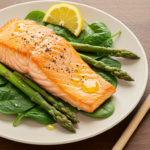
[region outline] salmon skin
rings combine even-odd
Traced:
[[[104,79],[93,71],[80,57],[71,45],[62,37],[57,35],[50,29],[42,25],[39,25],[35,22],[30,20],[12,19],[3,26],[0,30],[0,62],[17,71],[25,74],[29,74],[33,80],[48,91],[54,95],[60,98],[81,110],[92,113],[96,109],[116,91],[114,87]]]

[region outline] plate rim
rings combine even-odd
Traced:
[[[87,7],[91,9],[94,9],[112,18],[118,22],[128,30],[132,35],[135,39],[139,45],[143,53],[145,62],[146,62],[146,67],[145,65],[146,71],[146,77],[144,81],[144,87],[141,91],[141,93],[138,99],[135,103],[133,107],[129,110],[128,111],[124,116],[122,116],[118,119],[112,124],[108,126],[105,127],[102,131],[98,131],[88,135],[80,137],[81,138],[73,138],[70,140],[69,141],[63,140],[61,142],[53,141],[53,143],[47,142],[34,141],[28,140],[24,140],[17,138],[15,138],[11,136],[3,134],[0,133],[0,137],[14,141],[22,143],[37,145],[58,145],[63,144],[72,143],[80,141],[94,137],[97,135],[101,134],[117,125],[118,124],[126,118],[134,109],[137,106],[141,99],[145,91],[147,85],[148,79],[148,75],[149,71],[148,66],[148,61],[146,55],[146,54],[142,45],[138,39],[130,29],[124,24],[119,20],[111,15],[101,10],[91,6],[85,4],[68,1],[54,0],[43,0],[41,1],[33,1],[20,3],[9,6],[2,9],[0,9],[0,13],[5,10],[21,5],[33,3],[53,2],[67,3],[81,5],[85,7]]]

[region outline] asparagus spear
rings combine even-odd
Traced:
[[[92,45],[79,43],[69,42],[77,51],[93,52],[97,52],[99,53],[106,54],[117,57],[121,57],[133,59],[137,59],[141,58],[139,56],[135,54],[130,51],[125,50],[123,49],[119,49],[109,48],[98,46],[94,46]]]
[[[67,116],[71,121],[75,123],[79,122],[77,118],[75,113],[73,112],[68,108],[64,106],[61,102],[57,102],[57,100],[52,97],[48,94],[41,88],[31,80],[27,78],[21,74],[15,71],[14,70],[14,74],[19,77],[21,78],[19,79],[21,79],[33,89],[38,92],[42,96],[55,107],[60,111],[66,115],[64,116]]]
[[[32,101],[38,104],[42,108],[47,111],[50,115],[52,115],[55,120],[62,126],[68,130],[74,132],[75,132],[75,130],[70,120],[68,120],[68,118],[64,115],[55,109],[56,108],[52,106],[43,99],[41,95],[37,92],[36,92],[20,79],[9,70],[1,64],[0,65],[0,75],[1,75],[8,80],[17,87],[28,96],[30,97],[31,101]]]
[[[112,67],[108,66],[104,63],[100,61],[97,61],[93,59],[92,58],[85,55],[79,53],[80,57],[87,63],[97,68],[104,69],[102,70],[108,71],[114,76],[115,76],[120,79],[123,79],[127,81],[134,81],[134,79],[132,79],[132,78],[129,74],[124,71],[123,71],[120,69],[116,67]]]

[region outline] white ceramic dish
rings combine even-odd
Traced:
[[[136,37],[126,26],[116,19],[110,15],[97,9],[81,4],[70,2],[65,2],[72,4],[78,8],[81,13],[82,17],[89,23],[99,20],[105,23],[113,34],[120,30],[122,31],[121,35],[114,38],[115,45],[113,46],[116,48],[122,48],[133,51],[142,58],[138,60],[132,60],[120,58],[115,58],[120,61],[122,65],[122,69],[128,72],[135,80],[135,82],[127,82],[120,80],[118,81],[117,92],[114,94],[113,99],[115,103],[115,111],[113,115],[105,119],[99,119],[87,116],[80,113],[77,113],[80,123],[75,126],[77,133],[75,134],[69,132],[56,124],[56,130],[52,131],[47,131],[45,125],[39,123],[29,118],[24,118],[18,126],[14,128],[12,124],[17,117],[17,115],[8,115],[0,113],[0,136],[8,139],[24,143],[44,145],[54,145],[74,142],[89,138],[99,134],[111,128],[117,124],[121,121],[133,110],[140,100],[144,92],[147,83],[148,75],[148,66],[146,56],[144,51],[140,43]],[[61,3],[64,1],[39,1],[33,2],[24,3],[16,5],[0,10],[0,19],[1,17],[0,26],[1,27],[8,21],[13,18],[19,18],[23,19],[28,13],[34,10],[40,10],[46,12],[50,6],[57,3]]]

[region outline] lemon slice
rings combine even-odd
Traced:
[[[64,3],[59,3],[61,4],[56,4],[49,8],[49,9],[46,13],[43,19],[44,22],[46,22],[57,25],[62,26],[66,28],[72,32],[75,36],[78,36],[81,32],[83,27],[83,23],[81,15],[78,9],[72,5]]]

